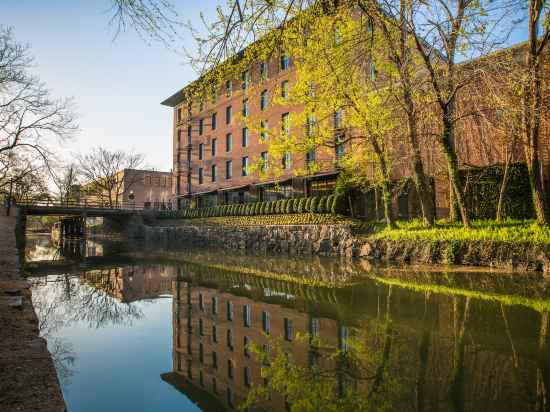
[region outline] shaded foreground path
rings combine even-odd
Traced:
[[[45,340],[39,337],[39,324],[31,300],[30,284],[21,277],[19,270],[15,234],[15,217],[6,217],[4,210],[0,207],[0,373],[0,411],[43,411],[62,412],[66,409],[59,385],[53,361],[47,348]]]

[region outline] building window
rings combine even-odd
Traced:
[[[340,350],[344,353],[348,351],[349,347],[349,331],[348,327],[344,326],[340,326]]]
[[[244,326],[249,327],[251,326],[251,306],[247,304],[243,306],[243,322]]]
[[[242,158],[242,176],[248,176],[248,167],[249,165],[248,156],[246,156]]]
[[[212,139],[211,148],[211,153],[212,157],[214,157],[216,156],[217,148],[217,139],[215,138]]]
[[[244,382],[245,386],[250,387],[252,386],[251,371],[250,367],[246,366],[244,368]]]
[[[262,329],[265,334],[269,334],[270,332],[270,317],[269,312],[265,311],[263,311],[262,314]]]
[[[231,97],[233,90],[233,84],[231,80],[227,80],[225,85],[226,91],[226,95],[227,97]]]
[[[243,117],[248,117],[249,115],[249,103],[248,99],[244,99],[243,102],[242,113]]]
[[[190,124],[187,129],[188,140],[188,144],[191,145],[192,143],[192,127]]]
[[[199,112],[202,112],[204,109],[204,101],[202,100],[200,100],[199,105]]]
[[[218,363],[217,354],[216,352],[212,352],[212,363],[213,369],[218,369]]]
[[[242,87],[243,89],[247,89],[249,87],[250,81],[250,72],[248,69],[241,74],[242,83]]]
[[[251,356],[251,354],[249,346],[250,342],[250,338],[248,336],[244,336],[243,345],[243,353],[246,358],[250,358]]]
[[[217,167],[216,165],[212,165],[211,168],[211,180],[212,182],[216,182],[217,176]]]
[[[199,309],[204,312],[205,308],[204,302],[204,298],[202,293],[199,293],[198,297],[199,303]]]
[[[316,153],[315,149],[310,149],[306,154],[306,164],[309,165],[312,163],[314,163],[316,160]]]
[[[247,147],[248,145],[248,136],[249,138],[248,128],[246,127],[242,129],[242,147]]]
[[[211,129],[214,130],[217,128],[217,113],[213,113],[211,116]]]
[[[266,109],[268,104],[268,92],[267,90],[263,90],[261,93],[260,100],[260,108],[262,111]]]
[[[342,158],[344,154],[344,140],[343,136],[340,135],[335,137],[335,149],[336,159],[338,160]]]
[[[228,301],[226,305],[227,311],[227,319],[228,321],[232,321],[233,319],[233,303],[230,301]]]
[[[226,338],[228,349],[229,347],[232,351],[233,349],[233,337],[232,330],[230,329],[227,330]]]
[[[199,334],[200,336],[204,336],[204,325],[203,320],[201,317],[199,320]]]
[[[177,109],[177,123],[180,123],[182,119],[182,109],[183,108],[179,107]]]
[[[201,143],[199,145],[199,155],[198,153],[199,160],[203,160],[204,156],[204,145],[205,144]]]
[[[180,147],[182,144],[182,131],[183,130],[179,129],[177,131],[177,142]]]
[[[343,122],[343,110],[342,108],[338,108],[334,113],[334,128],[336,129],[338,129],[342,128]]]
[[[287,99],[289,95],[289,82],[286,80],[281,83],[281,96],[283,99]]]
[[[232,106],[227,106],[226,109],[226,124],[230,124],[232,121]]]
[[[267,79],[269,75],[268,70],[268,63],[266,62],[261,62],[260,65],[260,76],[262,80],[266,80]]]
[[[282,133],[286,136],[289,136],[290,134],[290,117],[289,113],[283,113],[281,117],[281,129]]]
[[[231,179],[232,177],[232,161],[230,160],[228,161],[226,161],[226,179]]]
[[[371,60],[369,65],[370,67],[370,77],[371,81],[375,81],[377,78],[377,70],[374,62]]]
[[[204,118],[201,118],[199,121],[199,135],[202,135],[204,130]]]
[[[261,131],[260,132],[260,138],[262,141],[266,141],[268,138],[268,128],[269,128],[267,120],[262,120],[260,124]]]
[[[216,395],[218,393],[217,388],[217,381],[215,377],[213,377],[212,380],[212,385],[213,391]]]
[[[285,53],[283,53],[280,58],[280,69],[283,70],[287,70],[289,67],[289,58],[287,54]]]
[[[285,152],[282,159],[282,168],[285,169],[290,169],[291,165],[291,156],[290,152]]]
[[[268,169],[268,157],[269,155],[267,151],[265,151],[261,153],[261,171],[265,173]]]
[[[219,310],[218,303],[218,297],[212,297],[211,301],[212,309],[212,313],[213,315],[217,315]]]
[[[227,134],[226,135],[226,152],[228,152],[232,151],[232,135],[233,134],[229,133]]]
[[[310,321],[310,336],[312,339],[315,338],[319,338],[320,332],[320,322],[319,318],[312,317]]]
[[[313,136],[315,132],[316,120],[315,116],[312,114],[310,114],[307,119],[306,131],[306,135],[309,137]]]
[[[198,180],[199,184],[202,184],[203,182],[203,168],[199,168],[198,171]]]
[[[234,365],[232,360],[228,360],[227,365],[228,379],[233,379],[234,375]]]
[[[234,404],[234,396],[233,391],[229,386],[227,389],[227,403],[230,408],[233,408]]]
[[[202,341],[199,345],[199,361],[202,365],[204,362],[204,349]]]
[[[192,364],[191,360],[188,360],[187,363],[187,373],[188,379],[192,379]]]
[[[212,325],[212,339],[214,343],[216,343],[218,342],[217,335],[217,329],[216,325]]]
[[[287,318],[284,318],[284,334],[285,340],[290,341],[294,340],[293,339],[293,321]]]

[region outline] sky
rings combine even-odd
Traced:
[[[83,153],[92,148],[100,145],[112,150],[118,149],[131,150],[145,155],[147,166],[160,170],[169,171],[172,166],[172,112],[170,108],[161,106],[160,102],[194,79],[196,75],[190,67],[185,64],[184,58],[159,43],[148,44],[130,29],[114,39],[115,31],[110,26],[109,0],[2,0],[0,7],[0,25],[13,27],[16,40],[30,46],[30,52],[35,58],[32,72],[38,75],[55,97],[73,97],[78,118],[79,131],[73,140],[59,148],[67,162],[77,153]],[[182,20],[198,20],[201,10],[208,15],[215,11],[216,0],[176,0],[174,2]],[[194,41],[185,33],[180,45],[192,47]]]

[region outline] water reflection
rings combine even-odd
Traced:
[[[549,284],[509,275],[389,271],[337,259],[311,259],[232,255],[227,257],[214,251],[133,249],[99,242],[94,256],[84,244],[85,254],[52,262],[47,243],[35,241],[26,255],[34,259],[26,269],[33,281],[33,297],[43,335],[47,336],[71,411],[104,410],[195,410],[218,411],[248,405],[250,410],[281,411],[399,410],[404,411],[550,411]]]

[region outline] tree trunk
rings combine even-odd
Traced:
[[[515,146],[512,142],[512,147],[509,153],[507,153],[505,164],[504,172],[502,180],[500,187],[496,215],[496,221],[500,223],[503,219],[503,209],[504,199],[506,195],[509,178],[509,174],[510,164]]]

